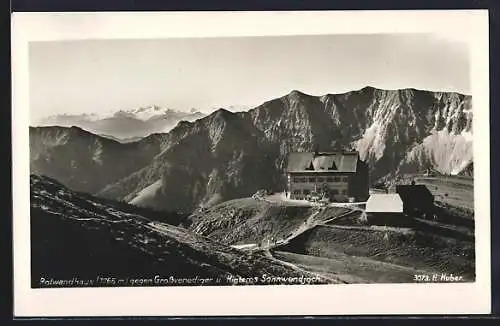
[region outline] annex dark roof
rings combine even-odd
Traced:
[[[296,152],[290,153],[288,159],[287,172],[335,172],[339,173],[346,172],[356,172],[359,155],[358,152],[352,151],[343,151],[341,152],[320,152],[316,154],[313,152]]]
[[[424,200],[433,201],[433,196],[429,189],[425,185],[419,184],[414,185],[396,185],[396,191],[401,197],[404,202],[418,202]]]

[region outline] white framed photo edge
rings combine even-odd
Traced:
[[[12,96],[13,188],[14,311],[15,317],[88,316],[214,316],[237,315],[375,315],[432,314],[488,314],[491,308],[490,263],[490,225],[489,78],[488,12],[484,10],[424,10],[420,11],[318,11],[296,12],[150,12],[36,13],[12,13]],[[371,34],[434,33],[462,39],[469,43],[471,84],[474,113],[474,196],[476,223],[476,281],[472,283],[436,284],[373,284],[276,286],[116,288],[31,289],[30,284],[29,189],[29,82],[28,49],[30,42],[58,40],[111,39],[150,39],[204,37],[352,34]]]

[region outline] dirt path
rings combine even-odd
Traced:
[[[301,273],[305,276],[308,275],[322,279],[336,284],[341,283],[348,283],[338,279],[334,278],[308,271],[294,264],[275,258],[270,251],[269,248],[262,250],[266,257],[277,263],[291,268],[296,271]],[[144,226],[147,228],[172,237],[172,233],[176,233],[176,229],[170,229],[162,228],[160,224],[152,222]],[[235,245],[230,247],[240,249],[257,247],[257,244],[244,244],[242,245]],[[314,218],[313,213],[309,218]],[[317,214],[320,212],[314,212]]]
[[[327,227],[336,229],[355,230],[365,231],[372,232],[387,232],[405,234],[409,234],[413,233],[413,230],[409,228],[401,228],[380,226],[380,227],[355,226],[337,225],[336,225],[320,224],[321,227]]]
[[[402,282],[406,283],[412,281],[415,274],[429,274],[429,272],[395,264],[375,260],[365,257],[360,257],[350,256],[342,253],[338,253],[334,256],[328,257],[322,257],[278,251],[273,253],[281,260],[295,264],[300,268],[313,271],[319,275],[329,276],[341,280],[345,283],[359,283]]]
[[[326,280],[332,283],[337,284],[346,284],[348,283],[338,278],[327,277],[327,276],[320,274],[315,273],[302,268],[292,263],[288,262],[275,258],[269,250],[265,250],[264,252],[266,256],[267,257],[275,262],[289,267],[293,269],[298,272],[308,275],[314,276],[324,280]]]
[[[79,221],[94,221],[98,222],[119,223],[130,222],[134,220],[131,218],[127,219],[123,219],[111,220],[99,214],[94,214],[99,217],[81,217],[71,216],[67,214],[64,214],[54,211],[42,207],[41,209],[50,214],[57,215],[61,216],[67,219]]]
[[[256,243],[248,243],[250,244],[233,245],[230,246],[233,248],[242,250],[245,249],[256,249],[258,247]]]
[[[326,220],[316,220],[315,217],[328,207],[335,207],[348,208],[344,206],[335,206],[328,206],[318,207],[313,213],[309,215],[305,221],[286,238],[277,240],[277,241],[270,242],[264,246],[259,247],[258,243],[249,243],[236,245],[232,245],[231,247],[242,250],[269,250],[279,246],[285,245],[300,235],[312,229],[317,226],[321,226],[334,220],[339,219],[353,213],[357,211],[364,211],[361,209],[352,209],[345,213],[340,215],[335,216]]]
[[[326,225],[326,224],[341,218],[347,216],[356,212],[356,210],[351,210],[341,215],[337,216],[334,217],[323,221],[320,221],[316,224],[319,225]]]
[[[322,223],[322,222],[315,220],[315,217],[322,211],[318,209],[318,210],[314,212],[310,215],[308,217],[299,227],[286,238],[285,239],[281,239],[264,247],[265,251],[273,248],[279,246],[287,244],[292,240],[298,236]]]
[[[292,240],[298,236],[311,229],[319,225],[323,225],[332,221],[339,219],[348,215],[352,214],[357,211],[362,211],[364,214],[364,210],[358,208],[348,207],[341,205],[331,205],[327,206],[319,207],[317,211],[314,212],[305,220],[303,224],[298,227],[290,236],[284,239],[278,241],[273,245],[265,249],[269,249],[281,245],[288,244]],[[326,220],[315,220],[316,216],[324,210],[329,207],[337,207],[350,209],[349,211],[343,214],[335,216]]]

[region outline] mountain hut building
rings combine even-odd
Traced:
[[[287,184],[290,199],[312,199],[319,197],[323,194],[331,201],[342,202],[353,201],[363,201],[367,199],[369,194],[369,176],[367,164],[360,159],[358,152],[354,151],[316,152],[294,152],[289,154],[286,172],[287,176]]]

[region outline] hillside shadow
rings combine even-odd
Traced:
[[[461,216],[456,213],[451,212],[449,208],[438,206],[434,206],[433,209],[434,214],[437,216],[437,221],[446,224],[465,227],[470,229],[474,229],[474,219],[470,217]]]
[[[474,236],[460,231],[448,228],[442,227],[438,225],[434,225],[420,221],[415,220],[415,226],[416,230],[423,232],[427,234],[433,234],[439,236],[451,238],[458,240],[467,241],[474,241]]]

